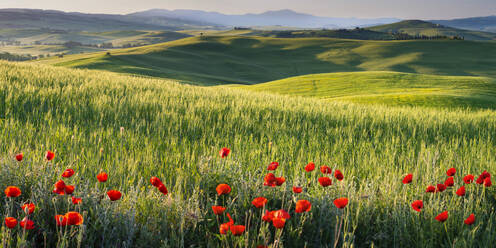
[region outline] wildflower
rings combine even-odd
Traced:
[[[69,212],[64,215],[64,216],[67,220],[67,225],[79,225],[83,224],[84,219],[83,218],[81,214],[77,212]]]
[[[279,165],[279,163],[277,162],[273,162],[271,163],[270,163],[267,170],[268,170],[272,171],[277,169]]]
[[[437,184],[437,188],[436,192],[442,192],[446,189],[446,185],[444,184]]]
[[[264,185],[266,186],[270,186],[274,187],[276,183],[276,179],[277,180],[274,174],[273,173],[269,173],[265,175],[264,180]]]
[[[295,212],[298,213],[307,212],[311,210],[311,203],[307,200],[298,200],[295,207]]]
[[[452,187],[454,184],[454,178],[452,177],[448,177],[445,181],[445,182],[444,184],[448,187]]]
[[[337,208],[342,209],[348,204],[348,199],[346,198],[339,198],[335,199],[333,203],[334,203],[334,204]]]
[[[231,217],[229,213],[226,214],[229,219],[229,222],[221,224],[219,228],[219,230],[220,234],[227,234],[227,233],[230,229],[231,226],[234,225],[234,222]]]
[[[324,174],[331,174],[332,172],[332,170],[329,166],[323,165],[320,167],[320,171]]]
[[[8,186],[5,190],[5,195],[8,197],[17,197],[21,195],[21,191],[18,187],[12,186]]]
[[[71,199],[73,204],[76,205],[80,204],[81,202],[82,204],[82,198],[80,198],[72,197]]]
[[[55,215],[56,225],[59,226],[66,226],[67,224],[67,218],[63,215]]]
[[[232,225],[230,228],[231,233],[235,236],[239,236],[242,235],[245,230],[245,226],[243,225]]]
[[[465,187],[463,186],[461,186],[456,192],[457,195],[460,196],[464,196],[466,192]]]
[[[158,188],[158,189],[162,194],[167,195],[168,193],[168,191],[165,185],[161,184]]]
[[[285,178],[283,177],[277,177],[275,183],[277,186],[281,186],[285,181]]]
[[[46,153],[45,158],[49,161],[53,160],[53,159],[55,155],[52,151],[48,150]]]
[[[272,216],[272,218],[281,218],[290,219],[290,216],[288,212],[282,209],[281,210],[273,211]]]
[[[484,179],[484,185],[485,187],[489,187],[492,186],[492,182],[490,177],[488,177]]]
[[[287,219],[279,217],[277,218],[273,218],[272,222],[274,227],[278,229],[284,228],[286,220]]]
[[[60,180],[56,182],[54,186],[55,186],[55,190],[56,189],[59,191],[64,191],[65,189],[66,184],[65,183],[63,180]]]
[[[483,171],[483,173],[479,175],[479,176],[476,181],[477,184],[483,184],[485,179],[488,178],[490,178],[491,174],[486,171]]]
[[[74,170],[72,169],[67,169],[63,172],[62,177],[66,178],[69,178],[75,174]]]
[[[474,176],[470,174],[469,174],[465,176],[464,176],[463,180],[465,184],[469,184],[473,182],[474,180]]]
[[[33,213],[35,209],[35,204],[31,203],[26,203],[28,204],[25,204],[21,207],[26,214],[28,215]]]
[[[298,194],[302,192],[302,188],[301,187],[293,186],[292,190],[293,190],[294,193]]]
[[[271,222],[273,218],[273,215],[274,211],[270,211],[270,212],[266,210],[266,213],[262,216],[262,220],[266,222]]]
[[[268,201],[266,198],[262,197],[258,197],[256,198],[252,201],[252,204],[257,208],[263,208]]]
[[[75,186],[71,185],[66,185],[65,188],[65,193],[69,195],[71,195],[73,192],[75,188]]]
[[[436,189],[434,186],[430,185],[429,185],[426,190],[427,193],[434,193]]]
[[[332,185],[332,180],[328,177],[320,177],[318,180],[320,184],[322,187],[326,187]]]
[[[472,212],[472,214],[470,214],[468,218],[464,220],[464,223],[467,225],[472,225],[475,221],[475,216]]]
[[[115,190],[111,190],[107,192],[107,194],[109,198],[111,201],[115,201],[120,199],[122,195],[120,191]]]
[[[16,219],[12,217],[6,217],[5,219],[5,223],[6,227],[10,229],[14,228],[17,224],[17,219]]]
[[[441,222],[445,222],[447,220],[448,216],[448,212],[446,211],[443,212],[434,218],[438,221]]]
[[[159,186],[163,184],[160,179],[154,176],[150,178],[150,182],[153,186],[158,188]]]
[[[231,191],[231,187],[227,184],[219,184],[216,188],[216,190],[219,196],[225,194],[229,194]]]
[[[343,180],[344,176],[340,170],[335,170],[334,177],[338,180],[340,181]]]
[[[222,215],[223,213],[226,209],[225,207],[219,206],[212,206],[212,209],[215,215]]]
[[[455,168],[451,168],[447,170],[446,174],[451,177],[452,176],[454,176],[456,172],[456,169]]]
[[[23,160],[23,155],[24,154],[20,153],[15,155],[15,159],[20,162],[21,161]]]
[[[103,172],[99,173],[97,176],[97,180],[100,182],[106,182],[108,180],[108,176],[107,173]]]
[[[408,174],[403,178],[402,183],[404,184],[408,184],[412,182],[413,175],[412,174]]]
[[[310,172],[314,170],[315,168],[315,164],[313,162],[309,162],[305,167],[306,168],[304,168],[306,172]]]
[[[26,217],[24,219],[20,221],[20,225],[23,229],[27,230],[31,230],[34,229],[34,222]]]
[[[423,207],[423,201],[421,200],[415,200],[411,205],[414,210],[418,212],[420,212]]]
[[[230,149],[225,147],[221,149],[219,153],[222,159],[223,158],[224,158],[228,156],[230,152]]]

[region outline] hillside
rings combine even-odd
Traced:
[[[452,27],[471,30],[491,32],[496,33],[496,15],[492,15],[494,16],[479,17],[463,18],[447,20],[433,20],[429,22],[431,22],[442,25]]]
[[[496,42],[486,42],[456,41],[449,40],[429,41],[416,40],[408,41],[369,41],[316,38],[289,39],[231,36],[210,36],[206,37],[193,37],[144,47],[115,50],[109,55],[101,53],[67,56],[61,59],[54,58],[40,62],[59,66],[105,70],[117,72],[175,79],[199,84],[224,84],[228,83],[245,84],[255,84],[295,76],[318,73],[364,71],[390,71],[442,75],[452,75],[496,77],[496,57],[487,56],[487,54],[496,54]]]
[[[434,36],[438,35],[451,37],[454,36],[460,36],[467,40],[496,40],[496,33],[491,33],[487,32],[466,30],[454,28],[419,20],[408,20],[390,24],[371,27],[367,29],[380,32],[399,33],[406,33],[410,35],[419,35]]]
[[[451,239],[471,247],[491,247],[496,232],[493,221],[494,189],[474,183],[465,185],[462,179],[464,175],[496,171],[496,127],[495,110],[471,111],[401,107],[366,106],[255,92],[226,87],[196,87],[167,80],[132,77],[114,73],[62,68],[24,63],[0,63],[0,156],[2,163],[0,189],[15,185],[23,192],[17,199],[0,194],[0,200],[11,203],[12,208],[0,208],[1,216],[15,216],[20,219],[26,215],[19,205],[27,201],[36,203],[35,210],[29,217],[37,229],[23,231],[19,226],[7,233],[13,247],[21,243],[27,247],[35,247],[41,243],[54,248],[62,242],[81,247],[177,247],[251,247],[276,243],[285,247],[324,247],[334,243],[339,247],[418,247],[451,247]],[[428,185],[442,183],[450,167],[456,167],[455,187],[432,195],[424,192]],[[283,229],[276,230],[271,223],[261,222],[264,210],[275,211],[285,209],[289,216]],[[318,169],[323,164],[342,171],[344,178],[340,182],[330,174],[333,184],[325,189],[316,181],[325,175]],[[274,173],[286,181],[279,187],[263,187],[267,166],[274,160],[281,165]],[[226,212],[239,225],[247,226],[242,236],[219,235],[219,224],[229,221]],[[54,216],[77,210],[84,218],[84,223],[59,228]],[[73,195],[83,202],[74,206],[72,197],[53,193],[54,183],[61,179],[74,187]],[[311,201],[311,212],[298,213],[294,208],[297,198]],[[150,184],[151,177],[157,177],[169,191],[166,196]],[[412,199],[425,199],[425,208],[419,213],[411,209]],[[256,209],[251,202],[256,197],[267,197],[266,209]],[[344,209],[337,209],[332,201],[344,196],[350,201]],[[462,222],[471,212],[477,216],[477,223],[469,227]],[[224,215],[213,215],[212,206],[221,204],[227,207]],[[219,184],[228,184],[233,190],[220,196],[216,191]],[[442,224],[434,219],[441,211],[449,211],[449,219]],[[468,189],[462,198],[452,192],[463,184]],[[110,189],[122,192],[119,200],[108,198]],[[222,147],[230,147],[231,153],[223,159],[218,155]],[[401,180],[408,172],[413,174],[413,182],[406,185]],[[311,160],[317,165],[315,171],[307,172],[303,169]],[[68,167],[76,173],[69,178],[60,178]],[[98,182],[97,174],[108,172],[108,181]],[[49,149],[56,155],[50,162],[44,157]],[[302,186],[302,192],[296,195],[292,190],[292,186]],[[22,162],[13,158],[19,153],[23,154]]]
[[[341,101],[371,104],[384,104],[392,106],[398,106],[402,105],[432,107],[452,108],[456,107],[467,108],[496,108],[496,80],[482,77],[442,76],[389,72],[351,72],[347,73],[338,73],[318,74],[295,77],[244,87],[245,89],[298,96],[314,97],[334,101]]]

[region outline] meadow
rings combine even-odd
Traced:
[[[441,109],[403,106],[397,107],[323,101],[319,99],[265,93],[230,87],[203,87],[187,85],[171,80],[127,76],[110,72],[54,67],[43,65],[0,62],[0,188],[17,185],[23,192],[17,199],[0,196],[5,204],[0,213],[21,220],[26,214],[19,209],[23,202],[32,202],[37,206],[30,218],[35,224],[34,230],[8,229],[2,224],[0,239],[4,246],[53,247],[254,247],[261,244],[276,247],[491,247],[496,240],[494,207],[496,196],[494,188],[473,183],[465,185],[467,192],[463,198],[453,192],[463,185],[462,177],[468,174],[479,175],[485,170],[492,173],[496,168],[496,122],[494,110]],[[268,198],[265,210],[285,209],[291,215],[282,230],[260,220],[263,212],[252,205],[254,197]],[[66,183],[75,185],[74,196],[82,198],[82,203],[73,206],[70,197],[53,194],[54,184],[69,167],[76,172]],[[229,221],[225,215],[215,216],[212,205],[223,205],[237,225],[246,225],[246,230],[239,236],[219,234],[219,224]],[[345,177],[341,182],[333,178],[333,186],[322,187],[317,180],[322,174],[319,169],[322,164],[342,171]],[[83,215],[84,224],[57,228],[54,216],[75,210]],[[274,174],[286,178],[280,187],[263,186],[268,167],[273,160],[281,164]],[[444,183],[447,169],[455,167],[454,185],[444,192],[426,193],[426,186]],[[165,196],[149,183],[152,176],[160,178],[169,191]],[[302,199],[312,203],[310,212],[295,213],[295,202]],[[111,189],[123,192],[120,200],[110,201],[104,193]],[[336,208],[332,202],[338,197],[347,197],[350,203],[343,209]],[[216,186],[229,183],[233,191],[226,195],[217,195]],[[414,200],[423,200],[424,207],[419,213],[410,206]],[[450,215],[443,224],[434,217],[446,210]],[[227,157],[221,158],[218,151],[225,146],[232,150]],[[103,184],[95,177],[102,172],[108,173],[108,180]],[[472,226],[463,222],[473,212],[477,219]],[[318,167],[310,173],[303,170],[310,161]],[[413,174],[412,183],[403,184],[404,175]],[[230,43],[251,44],[249,40],[236,38]],[[293,194],[292,186],[302,186],[303,193]],[[45,154],[49,150],[55,153],[53,160],[47,161]],[[16,161],[15,155],[23,152],[23,161]],[[468,65],[466,70],[478,70]]]

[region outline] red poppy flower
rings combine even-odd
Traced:
[[[464,196],[466,192],[465,187],[463,186],[461,186],[456,192],[457,195],[460,196]]]
[[[318,180],[320,185],[323,187],[326,187],[332,185],[332,180],[328,177],[320,177]]]
[[[445,181],[445,182],[444,184],[448,187],[452,187],[454,184],[454,178],[452,177],[448,177]]]
[[[483,184],[485,179],[488,178],[490,178],[491,174],[486,171],[482,171],[484,172],[480,175],[479,176],[476,181],[477,184]]]
[[[464,223],[467,225],[472,225],[475,221],[475,216],[472,212],[472,214],[470,214],[468,218],[464,220]]]
[[[220,234],[224,234],[223,235],[227,234],[228,230],[229,232],[230,227],[229,223],[224,223],[220,225],[219,230]]]
[[[490,177],[491,177],[490,173],[485,170],[484,170],[481,175],[484,179]]]
[[[492,186],[492,182],[490,177],[488,177],[484,179],[484,185],[485,187],[489,187]]]
[[[273,218],[272,221],[274,227],[278,229],[284,228],[286,220],[287,219],[283,218],[277,217],[279,218]]]
[[[17,224],[17,219],[16,219],[12,217],[6,217],[5,220],[5,224],[7,227],[7,228],[11,229],[15,227]]]
[[[21,223],[19,223],[22,228],[26,230],[30,230],[34,229],[34,222],[26,217],[24,219],[19,222]]]
[[[60,180],[56,182],[54,186],[56,187],[54,188],[60,191],[64,191],[65,189],[66,184],[65,183],[63,180]]]
[[[446,174],[451,177],[452,176],[454,176],[456,172],[456,169],[455,168],[451,168],[447,170]]]
[[[82,203],[82,198],[80,198],[72,197],[71,200],[72,198],[72,202],[74,205],[78,205],[78,204]]]
[[[69,178],[75,174],[74,170],[72,169],[67,169],[63,172],[62,177],[66,178]]]
[[[53,193],[60,195],[65,195],[65,188],[64,190],[60,190],[56,188],[54,188]]]
[[[168,190],[164,184],[161,184],[158,188],[158,189],[162,194],[166,195],[168,194]]]
[[[225,207],[219,206],[212,206],[212,209],[215,215],[222,215],[223,213],[226,209]]]
[[[120,191],[115,190],[111,190],[107,192],[107,194],[109,198],[111,201],[115,201],[120,199],[122,195]]]
[[[55,155],[52,151],[48,150],[46,153],[45,158],[49,161],[53,160],[53,159]]]
[[[258,197],[256,198],[252,201],[252,204],[257,208],[263,208],[268,201],[266,198],[262,197]]]
[[[441,222],[445,222],[447,220],[448,216],[448,212],[446,211],[443,212],[434,218],[438,221]]]
[[[290,216],[288,212],[282,209],[281,210],[273,211],[272,216],[272,218],[281,218],[290,219]]]
[[[320,167],[320,171],[325,174],[331,174],[332,172],[332,170],[329,166],[323,165]]]
[[[75,188],[75,186],[71,185],[66,185],[65,188],[65,193],[69,195],[73,193]]]
[[[340,181],[343,180],[344,176],[340,170],[335,170],[334,175],[335,178]]]
[[[153,186],[158,188],[159,186],[163,184],[160,179],[154,176],[150,178],[150,182]]]
[[[264,180],[264,185],[266,186],[270,186],[274,187],[277,179],[276,178],[274,174],[273,173],[269,173],[265,175]]]
[[[423,207],[423,201],[421,200],[415,200],[411,205],[414,210],[418,212],[420,212]]]
[[[408,174],[403,178],[402,183],[404,184],[408,184],[412,182],[413,176],[412,174]]]
[[[426,190],[427,193],[434,193],[436,189],[434,186],[430,185],[429,185]]]
[[[17,197],[21,195],[21,191],[18,187],[12,186],[8,186],[5,190],[5,195],[8,197]]]
[[[295,211],[296,213],[300,213],[307,212],[311,210],[311,203],[307,200],[298,200],[295,207]]]
[[[225,194],[229,194],[231,191],[231,187],[227,184],[219,184],[216,188],[216,190],[219,196]]]
[[[230,152],[230,149],[225,147],[221,149],[219,153],[222,159],[223,158],[224,158],[228,156]]]
[[[24,213],[28,215],[33,213],[35,209],[35,204],[31,203],[27,203],[29,204],[24,204],[21,208],[23,209]]]
[[[67,218],[63,215],[55,215],[56,225],[59,226],[66,226],[67,224]]]
[[[315,164],[313,162],[309,162],[305,167],[305,169],[304,167],[305,171],[310,172],[314,170],[315,168]]]
[[[245,230],[245,226],[243,225],[232,225],[230,228],[231,233],[235,236],[239,236],[242,235]]]
[[[269,164],[268,169],[270,171],[276,170],[278,168],[279,164],[278,162],[273,162]]]
[[[81,214],[77,212],[69,212],[64,215],[64,216],[67,220],[67,224],[70,225],[79,225],[83,224],[84,220]]]
[[[108,180],[108,176],[107,173],[103,172],[99,173],[97,176],[97,180],[100,182],[106,182]]]
[[[302,187],[293,186],[292,190],[293,190],[294,193],[298,194],[302,192]]]
[[[436,192],[442,192],[446,189],[446,185],[444,184],[437,184],[437,188]]]
[[[22,161],[23,159],[23,155],[24,154],[20,153],[15,155],[15,159],[18,161]],[[16,222],[17,224],[17,221]]]
[[[273,215],[274,211],[267,211],[266,209],[266,213],[262,216],[262,220],[266,222],[271,222],[273,218]]]
[[[470,174],[466,175],[463,179],[463,180],[465,184],[469,184],[473,182],[474,180],[474,176]]]
[[[285,181],[285,178],[283,177],[277,177],[275,183],[277,186],[281,186]]]
[[[348,204],[348,199],[346,198],[339,198],[335,199],[333,203],[334,203],[334,204],[337,208],[342,209]]]

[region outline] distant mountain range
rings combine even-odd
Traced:
[[[496,32],[496,15],[492,15],[494,16],[465,18],[448,20],[432,20],[431,22],[447,26],[464,29],[483,31],[490,32]]]
[[[187,20],[204,23],[211,23],[226,26],[239,26],[243,27],[258,26],[285,26],[301,28],[337,28],[362,27],[390,23],[399,21],[399,19],[393,18],[359,19],[361,18],[343,18],[321,17],[300,13],[290,10],[269,11],[259,14],[228,15],[216,12],[210,12],[195,10],[175,10],[153,9],[145,11],[129,14],[129,16],[140,17],[154,17],[171,18],[183,20]]]

